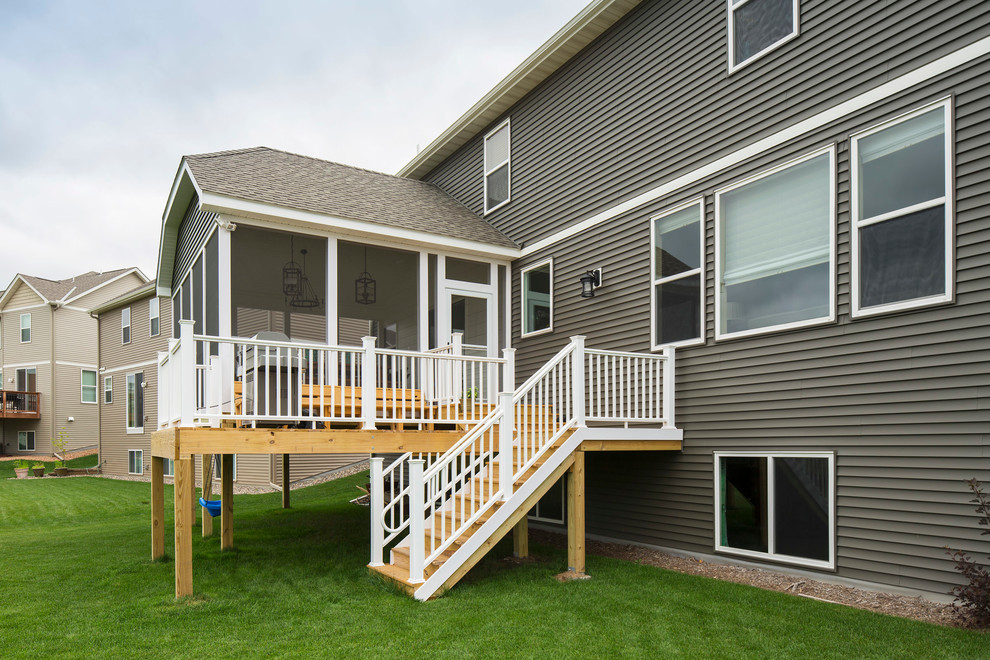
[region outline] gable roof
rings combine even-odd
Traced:
[[[594,0],[522,63],[438,137],[398,172],[399,176],[419,179],[428,173],[507,111],[510,107],[554,73],[582,49],[640,4],[641,0]]]
[[[500,247],[517,248],[516,244],[469,209],[434,185],[418,181],[264,147],[186,156],[185,160],[200,190],[245,200],[337,217],[472,241]]]
[[[97,288],[130,272],[134,272],[143,280],[147,280],[138,268],[132,267],[102,272],[92,271],[61,280],[53,280],[31,275],[17,274],[0,298],[0,309],[7,302],[8,296],[14,289],[18,280],[23,282],[42,298],[45,303],[63,303],[79,297]]]
[[[156,290],[156,282],[152,280],[126,292],[91,309],[90,313],[99,314],[141,299],[154,297]]]

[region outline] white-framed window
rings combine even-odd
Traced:
[[[143,373],[134,373],[126,375],[126,433],[144,433],[144,400]]]
[[[716,191],[715,196],[715,237],[716,339],[732,338],[829,322],[835,319],[834,285],[835,277],[835,148],[831,146]]]
[[[149,300],[150,337],[154,337],[160,334],[160,299],[156,297]]]
[[[863,316],[948,302],[953,299],[953,237],[951,100],[946,99],[851,136],[852,179],[851,186],[853,230],[851,236],[852,270],[852,316]]]
[[[222,477],[222,454],[213,454],[213,479],[216,481],[220,481]],[[237,456],[235,453],[232,458],[232,481],[236,481],[237,461]]]
[[[31,313],[24,313],[20,315],[20,343],[31,343]]]
[[[508,117],[504,122],[484,136],[484,204],[485,214],[493,211],[510,201],[511,177],[510,152],[510,123]]]
[[[144,470],[143,457],[143,450],[128,450],[128,474],[142,475]]]
[[[528,514],[529,519],[538,521],[564,524],[565,518],[565,500],[566,476],[562,476],[557,483],[552,486],[548,490],[533,507]]]
[[[104,400],[105,404],[111,404],[113,401],[113,393],[112,395],[113,387],[113,380],[112,376],[104,376]]]
[[[652,337],[653,351],[665,345],[681,346],[703,343],[703,327],[705,282],[704,271],[704,197],[663,212],[651,218],[651,276],[652,288],[651,299]]]
[[[121,315],[122,344],[128,344],[131,340],[131,311],[130,307],[122,308]]]
[[[552,332],[553,326],[553,262],[552,258],[527,267],[521,271],[522,335],[524,337]]]
[[[32,431],[18,431],[18,451],[35,451],[35,431],[31,430]]]
[[[835,568],[835,553],[834,454],[830,452],[714,452],[715,485],[715,550],[720,552],[820,568]]]
[[[728,43],[729,71],[731,72],[767,54],[783,44],[798,36],[799,32],[799,0],[727,0],[728,20]]]
[[[170,477],[174,477],[174,460],[166,457],[163,461],[163,476]]]
[[[81,402],[95,404],[97,403],[98,378],[96,370],[81,369]]]

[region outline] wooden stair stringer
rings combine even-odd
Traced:
[[[440,568],[415,589],[414,598],[425,602],[452,587],[523,518],[527,515],[532,507],[574,463],[573,452],[582,444],[585,428],[572,430],[561,445],[544,461],[535,474],[524,482],[513,494],[509,500],[498,507],[494,514],[457,549],[443,564]]]

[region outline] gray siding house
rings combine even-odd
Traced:
[[[588,535],[923,592],[944,593],[958,581],[943,545],[985,555],[963,479],[990,479],[990,259],[990,4],[976,0],[878,3],[816,0],[595,0],[393,177],[261,147],[183,158],[163,216],[157,293],[174,301],[173,337],[185,336],[182,356],[162,363],[186,397],[159,420],[164,456],[186,461],[206,452],[195,427],[289,423],[318,430],[307,415],[373,433],[377,422],[442,424],[436,401],[459,401],[460,410],[493,410],[505,375],[520,396],[569,350],[580,368],[532,410],[567,410],[573,427],[546,426],[565,443],[539,449],[559,461],[550,481],[523,484],[519,505],[545,522],[563,518],[550,486],[565,471],[585,489]],[[411,368],[475,359],[486,373],[467,385]],[[355,412],[357,376],[416,396],[413,414],[383,390]],[[396,580],[422,583],[422,547],[391,553]],[[290,379],[285,404],[250,392],[262,368]],[[382,538],[373,533],[373,567],[381,567]],[[516,417],[516,431],[541,421],[525,411]],[[517,524],[508,503],[490,519]],[[633,451],[664,438],[666,451]],[[184,432],[192,448],[175,448]],[[468,429],[478,418],[455,418]]]
[[[990,479],[989,195],[990,185],[990,4],[978,0],[909,2],[685,0],[593,3],[399,173],[436,184],[523,247],[512,268],[512,339],[520,375],[537,369],[571,334],[586,334],[589,345],[635,352],[677,345],[677,420],[684,433],[683,452],[601,452],[587,459],[589,535],[836,574],[840,577],[940,593],[958,580],[942,548],[947,543],[984,555],[962,479]],[[540,332],[532,332],[528,301],[542,295],[553,303]],[[579,278],[592,269],[603,270],[594,298],[581,298]],[[542,268],[553,285],[548,296],[526,276]],[[605,31],[584,45],[581,35],[604,24]]]

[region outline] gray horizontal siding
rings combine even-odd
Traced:
[[[726,58],[726,9],[723,0],[644,3],[512,108],[512,201],[487,218],[517,242],[530,243],[782,128],[990,34],[990,4],[976,0],[959,1],[870,3],[853,0],[804,0],[801,4],[801,36],[775,51],[728,76]],[[426,177],[477,212],[482,213],[482,147],[480,134]]]
[[[172,290],[177,291],[188,271],[192,266],[200,250],[206,242],[216,222],[217,214],[200,210],[198,199],[193,198],[179,229],[173,273]]]
[[[845,577],[943,593],[959,580],[942,548],[947,544],[976,553],[986,553],[986,537],[980,538],[963,479],[990,479],[990,216],[990,65],[985,59],[775,150],[518,262],[513,269],[513,337],[520,379],[533,372],[574,334],[588,335],[588,346],[648,352],[650,345],[649,216],[704,194],[706,201],[706,345],[677,351],[677,421],[686,434],[682,453],[591,453],[588,458],[588,527],[589,533],[697,552],[714,553],[713,452],[727,450],[824,450],[836,452],[837,573]],[[946,95],[953,96],[955,116],[955,301],[947,305],[853,320],[850,316],[849,134]],[[836,144],[838,232],[837,237],[836,322],[792,331],[714,342],[714,190],[831,142]],[[551,254],[555,259],[554,333],[524,340],[519,337],[519,271]],[[578,277],[592,267],[603,267],[605,282],[591,301],[579,298]]]

